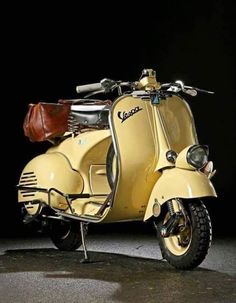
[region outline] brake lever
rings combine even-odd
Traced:
[[[100,93],[105,93],[105,90],[103,89],[95,91],[94,91],[85,95],[84,98],[87,98]]]
[[[211,94],[215,94],[215,92],[202,89],[196,88],[195,89],[195,90],[203,93]]]
[[[191,90],[192,89],[198,92],[200,92],[210,94],[215,94],[215,92],[206,90],[204,89],[197,88],[195,87],[185,86],[186,89],[190,89]]]

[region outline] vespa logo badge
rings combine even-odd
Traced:
[[[120,110],[117,115],[118,115],[118,117],[121,121],[122,124],[124,121],[132,116],[138,112],[142,110],[142,108],[141,108],[138,106],[132,109],[128,112],[125,112],[124,110],[123,114]]]

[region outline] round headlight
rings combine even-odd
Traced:
[[[187,155],[187,162],[194,167],[198,169],[202,168],[208,161],[208,157],[209,153],[208,146],[202,145],[194,145],[188,150]]]

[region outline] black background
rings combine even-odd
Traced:
[[[23,134],[22,125],[28,103],[42,101],[55,102],[60,98],[76,98],[75,85],[101,81],[105,77],[126,80],[137,80],[143,68],[154,68],[157,72],[158,80],[162,82],[174,81],[180,78],[186,84],[215,91],[215,95],[199,95],[195,98],[187,97],[194,115],[200,143],[210,145],[210,157],[214,162],[217,172],[213,182],[220,197],[207,202],[216,232],[226,234],[235,230],[235,201],[234,197],[236,160],[235,159],[235,112],[235,58],[233,44],[235,35],[234,26],[235,14],[232,1],[204,1],[180,2],[170,1],[141,3],[129,8],[125,4],[112,2],[106,5],[90,3],[83,3],[83,8],[78,5],[68,7],[63,4],[51,7],[47,5],[15,6],[5,11],[8,16],[3,28],[2,43],[2,90],[4,98],[2,102],[2,133],[1,137],[2,155],[2,163],[1,218],[0,222],[1,234],[15,236],[30,232],[23,226],[17,201],[16,185],[21,171],[26,163],[34,156],[45,150],[48,145],[44,143],[31,144]]]

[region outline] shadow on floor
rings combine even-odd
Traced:
[[[135,297],[141,302],[176,302],[236,302],[236,277],[210,270],[199,268],[192,271],[177,271],[165,262],[114,254],[90,252],[90,255],[92,263],[86,264],[81,264],[80,261],[83,256],[83,252],[64,252],[54,249],[24,249],[20,250],[7,250],[5,254],[0,256],[0,278],[7,278],[8,273],[19,273],[42,272],[44,280],[48,280],[47,285],[50,285],[50,279],[65,279],[67,284],[72,279],[89,279],[94,281],[92,291],[96,290],[96,281],[104,281],[110,283],[119,283],[120,288],[113,293],[111,300],[117,300],[123,302],[133,302]]]

